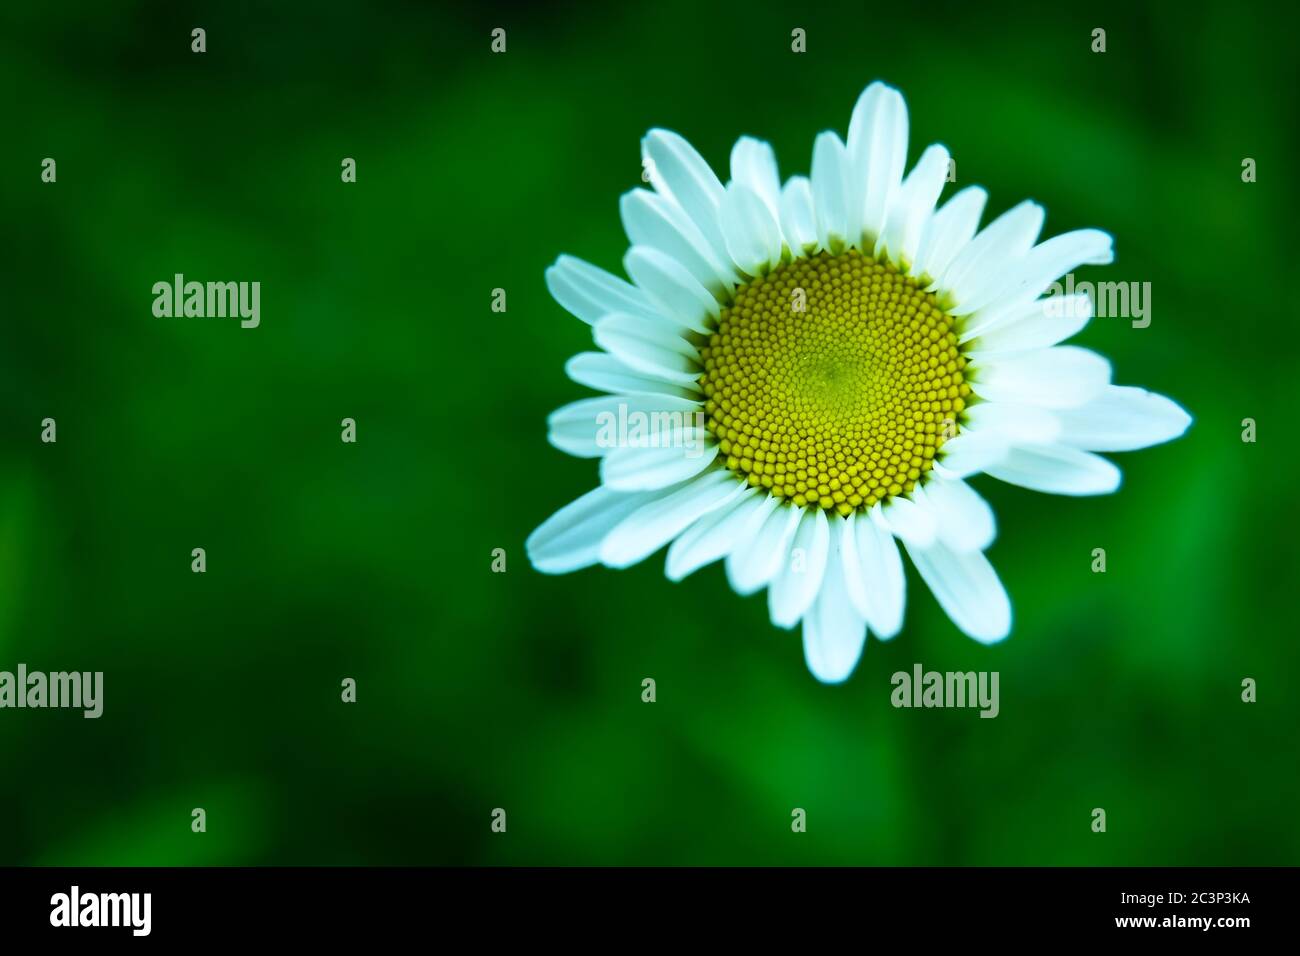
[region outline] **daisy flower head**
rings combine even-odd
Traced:
[[[600,485],[548,518],[526,541],[530,560],[539,571],[562,574],[596,564],[624,569],[667,546],[666,575],[674,581],[720,559],[737,594],[766,591],[772,623],[787,630],[801,624],[805,658],[813,675],[828,684],[846,680],[861,657],[868,632],[887,640],[902,628],[906,587],[902,551],[958,629],[986,644],[1011,632],[1011,601],[985,553],[997,533],[993,511],[965,479],[980,473],[1036,491],[1069,495],[1105,494],[1120,486],[1120,470],[1096,452],[1127,451],[1174,439],[1191,421],[1174,401],[1140,388],[1114,385],[1106,358],[1065,342],[1093,317],[1088,295],[1047,295],[1055,280],[1082,265],[1112,262],[1112,238],[1089,228],[1038,241],[1045,210],[1026,200],[979,228],[987,193],[968,186],[938,205],[951,165],[946,147],[931,144],[907,172],[908,117],[901,93],[878,81],[867,87],[852,110],[846,139],[825,131],[814,142],[810,175],[781,180],[772,146],[749,136],[735,142],[725,184],[680,134],[654,128],[641,143],[650,186],[625,193],[619,205],[630,246],[623,263],[630,282],[579,259],[562,255],[545,275],[557,303],[592,327],[596,350],[575,355],[565,367],[572,380],[605,394],[560,407],[549,419],[549,441],[568,454],[599,459]]]

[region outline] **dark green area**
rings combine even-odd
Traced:
[[[0,258],[0,668],[104,670],[105,715],[0,710],[0,864],[441,863],[1295,864],[1300,861],[1293,416],[1296,115],[1293,25],[1234,6],[1091,4],[1077,11],[956,4],[830,8],[759,2],[731,8],[670,0],[648,5],[451,11],[417,4],[112,3],[9,5],[0,24]],[[771,139],[786,172],[807,172],[815,133],[845,127],[856,96],[875,77],[902,89],[912,114],[911,161],[935,139],[954,150],[960,182],[986,185],[993,215],[1030,196],[1048,208],[1047,233],[1094,225],[1115,234],[1118,262],[1085,277],[1153,283],[1151,327],[1099,319],[1076,340],[1112,357],[1118,380],[1171,394],[1197,417],[1185,440],[1121,457],[1125,485],[1115,497],[1067,500],[978,480],[1000,517],[993,557],[1016,608],[1012,638],[990,650],[961,636],[911,574],[906,629],[891,644],[872,642],[848,685],[823,688],[806,673],[798,635],[771,627],[763,599],[735,597],[717,566],[673,586],[658,557],[635,570],[543,578],[528,567],[521,544],[536,523],[595,483],[595,463],[567,458],[545,444],[545,414],[585,392],[562,375],[563,360],[590,345],[589,330],[548,299],[542,270],[563,251],[617,270],[625,247],[616,200],[640,180],[638,137],[653,124],[680,130],[721,170],[739,133]],[[892,709],[889,676],[920,661],[931,670],[999,670],[1002,715]],[[262,326],[152,316],[151,285],[179,271],[194,279],[261,281]],[[508,809],[509,833],[489,833],[491,808]],[[39,443],[42,418],[58,419],[58,444]],[[791,28],[808,30],[808,53],[789,53]],[[791,808],[808,810],[809,833],[790,833]],[[207,809],[208,833],[190,833],[190,808]],[[343,677],[359,681],[359,703],[339,702]],[[358,183],[340,183],[341,158],[357,158]],[[488,52],[495,26],[508,29],[508,53]],[[342,418],[357,419],[359,443],[340,443]],[[189,52],[192,27],[207,29],[207,54]],[[1240,702],[1242,678],[1258,680],[1259,703]],[[58,184],[38,180],[45,156],[58,160]],[[1108,833],[1090,832],[1091,808],[1107,809]],[[190,573],[193,547],[207,549],[208,573]],[[1242,158],[1258,160],[1258,183],[1241,183]],[[508,313],[489,311],[492,289],[508,290]],[[658,680],[658,703],[640,703],[645,676]],[[1090,572],[1094,547],[1107,548],[1108,573]],[[1109,31],[1105,55],[1088,49],[1096,26]],[[508,551],[507,574],[489,572],[496,547]],[[1245,417],[1258,420],[1258,443],[1240,441]]]

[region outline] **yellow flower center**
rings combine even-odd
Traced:
[[[970,389],[963,379],[965,363],[951,321],[934,296],[890,264],[851,250],[838,255],[822,253],[785,264],[741,287],[702,351],[705,369],[702,379],[708,428],[717,437],[728,468],[796,505],[835,509],[843,514],[910,491],[930,468],[941,442],[954,435]]]

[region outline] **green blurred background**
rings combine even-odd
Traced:
[[[105,713],[0,710],[0,864],[1293,864],[1300,862],[1294,469],[1289,390],[1296,382],[1295,297],[1276,290],[1293,272],[1297,94],[1288,25],[1238,9],[1095,3],[1077,11],[947,4],[831,8],[757,2],[726,9],[669,0],[625,9],[167,2],[9,6],[3,14],[0,365],[0,669],[104,670]],[[986,649],[959,634],[910,571],[906,629],[890,644],[872,643],[846,686],[821,687],[807,674],[798,635],[771,627],[763,598],[735,597],[717,565],[673,586],[659,556],[634,570],[545,577],[530,569],[521,544],[534,525],[595,483],[594,462],[566,458],[545,443],[546,413],[587,392],[564,378],[563,360],[590,345],[590,331],[548,298],[542,271],[562,251],[617,270],[625,248],[616,200],[640,181],[639,136],[653,124],[682,131],[720,171],[738,134],[769,138],[788,173],[807,173],[815,133],[844,127],[858,92],[877,77],[903,90],[913,119],[909,162],[936,139],[954,150],[960,183],[987,186],[992,215],[1029,196],[1048,207],[1047,234],[1095,225],[1115,234],[1117,264],[1079,277],[1152,282],[1151,327],[1099,319],[1077,340],[1112,357],[1118,381],[1170,393],[1197,417],[1185,440],[1119,459],[1125,484],[1115,497],[1065,500],[978,479],[1000,517],[993,557],[1016,609],[1011,639]],[[1001,672],[1001,715],[892,709],[889,676],[912,666]],[[261,281],[263,324],[153,317],[151,285],[179,271],[194,279]],[[508,53],[491,55],[488,33],[507,28]],[[341,158],[357,158],[358,183],[340,183]],[[39,443],[44,417],[58,419],[58,444]],[[791,28],[807,29],[808,53],[789,52]],[[492,808],[508,810],[508,834],[490,833]],[[1090,573],[1092,548],[1108,549],[1108,573]],[[191,808],[207,809],[208,833],[190,833]],[[791,834],[791,808],[807,809],[808,833]],[[190,53],[192,27],[207,29],[207,54]],[[58,160],[58,184],[39,182],[45,156]],[[1241,183],[1242,158],[1258,160],[1258,184]],[[357,419],[358,444],[340,442],[342,418]],[[1108,833],[1091,833],[1091,808],[1107,809]],[[190,573],[193,547],[207,549],[208,573]],[[358,680],[358,703],[340,702],[342,678]],[[1242,678],[1258,680],[1258,703],[1240,702]],[[492,549],[507,549],[508,573],[490,573]],[[1244,417],[1258,420],[1258,443],[1240,441]],[[641,703],[642,678],[656,678],[658,702]],[[1089,52],[1096,26],[1108,31],[1107,53]],[[508,312],[490,311],[492,289],[507,289]]]

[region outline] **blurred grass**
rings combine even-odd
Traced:
[[[128,4],[6,9],[0,41],[8,148],[0,155],[7,293],[0,345],[0,668],[105,670],[106,715],[0,711],[0,753],[13,786],[0,789],[0,863],[1297,863],[1294,613],[1296,499],[1282,483],[1296,463],[1282,411],[1295,357],[1271,332],[1297,318],[1273,278],[1289,273],[1296,93],[1284,24],[1227,10],[1104,3],[1080,10],[963,7],[797,10],[771,2],[723,10],[670,0],[649,11],[590,6],[556,19],[524,4],[491,11],[392,2],[361,10],[304,4]],[[857,92],[877,76],[904,90],[912,116],[911,160],[934,139],[955,151],[959,182],[987,186],[992,216],[1029,195],[1048,207],[1048,233],[1094,224],[1116,235],[1117,264],[1087,277],[1152,282],[1151,328],[1098,319],[1078,340],[1111,356],[1118,380],[1173,394],[1198,420],[1182,442],[1119,458],[1126,484],[1113,498],[1062,500],[980,480],[1000,519],[995,560],[1016,608],[1012,639],[989,650],[956,633],[913,575],[905,631],[888,645],[873,641],[848,685],[824,689],[807,676],[797,635],[771,628],[762,598],[738,599],[714,567],[672,586],[657,558],[634,570],[544,578],[528,568],[521,541],[544,516],[594,484],[596,470],[545,445],[546,412],[584,392],[563,378],[563,360],[590,345],[589,331],[548,299],[541,271],[562,251],[617,269],[625,247],[616,199],[640,181],[638,138],[653,124],[679,129],[720,171],[738,134],[771,139],[786,173],[807,172],[815,132],[845,126]],[[149,287],[172,274],[263,282],[263,326],[154,319]],[[892,709],[888,676],[919,661],[931,669],[1001,671],[1002,715]],[[189,833],[191,807],[209,807],[209,833]],[[488,54],[488,32],[506,26],[510,52]],[[808,30],[808,55],[788,53],[792,26]],[[208,29],[208,54],[188,53],[192,26]],[[509,836],[492,837],[488,814],[507,808]],[[58,159],[58,185],[38,182],[42,157]],[[342,677],[358,678],[358,704],[338,702]],[[37,441],[43,417],[58,419],[58,445]],[[207,548],[208,574],[189,573],[190,548]],[[341,157],[358,159],[358,183],[338,182]],[[1239,702],[1243,676],[1259,680],[1259,703]],[[1108,28],[1108,53],[1087,51],[1095,25]],[[1259,183],[1240,183],[1242,157],[1259,160]],[[790,834],[791,808],[808,810],[809,833]],[[341,418],[358,420],[358,444],[338,441]],[[494,547],[508,549],[508,574],[488,573]],[[1089,572],[1092,548],[1108,549],[1107,575]],[[1108,809],[1106,836],[1088,830],[1094,806]],[[1259,420],[1258,444],[1238,440],[1246,416]],[[644,676],[658,680],[658,703],[640,703]],[[506,315],[488,310],[496,287],[509,291]]]

